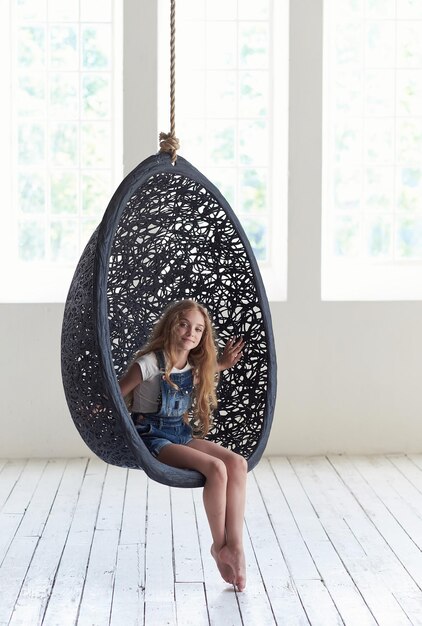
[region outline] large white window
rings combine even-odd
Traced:
[[[322,299],[422,299],[422,2],[411,0],[324,0],[324,116]]]
[[[121,95],[121,3],[110,0],[67,0],[61,3],[50,0],[11,0],[1,4],[1,71],[5,79],[1,103],[2,144],[0,148],[2,172],[5,176],[2,183],[3,203],[0,242],[0,297],[2,301],[64,301],[70,280],[83,247],[98,223],[121,173],[121,116],[119,99]]]
[[[287,206],[287,149],[288,39],[288,0],[179,0],[177,4],[176,59],[176,133],[181,142],[180,154],[204,173],[222,192],[240,219],[259,263],[269,298],[282,301],[286,295]],[[159,100],[160,106],[159,129],[168,131],[169,100],[168,75],[168,31],[169,0],[162,0],[160,4],[159,75],[160,79]]]
[[[0,5],[0,69],[6,86],[0,104],[0,164],[3,177],[3,212],[0,233],[0,302],[63,301],[82,248],[97,224],[122,175],[122,98],[130,99],[129,91],[122,89],[123,12],[130,5],[115,0],[7,0]],[[288,0],[177,0],[177,60],[176,129],[183,145],[179,153],[200,169],[220,188],[238,215],[248,235],[260,266],[270,299],[278,300],[286,298],[287,190]],[[154,40],[160,51],[159,130],[168,131],[169,0],[159,0],[158,40]],[[151,119],[136,119],[136,124],[156,126],[155,94],[144,90],[136,62],[126,68],[128,86],[136,85],[146,109],[152,111]],[[142,42],[130,41],[127,46],[136,58]],[[149,5],[140,8],[138,17],[142,20]],[[130,143],[134,141],[130,133],[125,134]]]

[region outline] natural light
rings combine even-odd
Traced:
[[[324,107],[322,296],[328,300],[371,300],[422,299],[422,138],[420,127],[422,104],[422,3],[411,0],[369,0],[365,2],[346,0],[326,0],[324,6]]]
[[[77,0],[57,3],[34,0],[16,0],[1,4],[1,70],[10,88],[2,100],[1,132],[5,140],[0,155],[6,182],[4,191],[8,210],[4,213],[0,238],[0,259],[14,270],[1,276],[0,300],[4,302],[63,302],[80,254],[98,224],[112,194],[122,178],[122,143],[124,123],[122,116],[122,49],[123,21],[121,4],[115,1]],[[179,153],[204,173],[222,191],[240,219],[258,261],[270,301],[286,299],[287,261],[287,189],[288,1],[186,0],[177,4],[177,134],[183,144]],[[168,131],[169,97],[168,91],[169,51],[168,40],[169,2],[159,5],[159,130]]]
[[[287,252],[288,60],[288,2],[267,0],[187,0],[177,4],[176,93],[176,133],[181,142],[180,154],[204,173],[222,192],[240,219],[259,264],[270,300],[285,300],[287,291]],[[168,29],[161,28],[161,24],[168,25],[168,2],[160,0],[159,78],[160,129],[166,130],[168,125]]]
[[[2,106],[7,122],[5,149],[10,145],[12,149],[2,156],[10,185],[6,185],[7,211],[2,220],[1,251],[3,262],[13,268],[13,272],[2,274],[1,297],[3,301],[63,301],[81,251],[100,220],[115,184],[121,176],[120,115],[117,94],[121,71],[116,59],[118,36],[121,21],[111,1],[48,3],[35,0],[2,3],[2,10],[6,11],[5,5],[10,4],[10,17],[1,21],[9,45],[2,58],[2,67],[11,84],[11,92],[6,91]]]

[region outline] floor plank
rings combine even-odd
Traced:
[[[108,466],[98,459],[0,460],[0,626],[193,626],[397,626],[422,625],[422,455],[391,455],[380,456],[276,457],[264,459],[249,476],[244,538],[248,580],[246,590],[240,594],[222,580],[210,552],[211,536],[202,501],[202,489],[173,489],[150,481],[143,472]]]
[[[293,515],[306,545],[318,570],[330,597],[338,612],[345,623],[358,626],[368,625],[373,626],[376,622],[361,595],[354,581],[331,540],[328,530],[324,525],[325,505],[321,492],[317,489],[312,489],[312,484],[306,470],[302,463],[301,469],[302,481],[294,469],[298,469],[297,463],[292,466],[287,459],[275,459],[271,463],[280,486],[288,501]]]
[[[2,513],[9,514],[19,514],[23,515],[28,507],[33,495],[47,464],[46,460],[38,459],[32,459],[27,462],[18,480],[15,484],[13,489],[2,508]]]
[[[148,491],[147,522],[146,557],[145,600],[147,604],[162,601],[163,605],[166,604],[167,608],[175,601],[174,592],[174,574],[170,493],[170,489],[163,485],[151,482]],[[171,619],[175,619],[175,611],[171,611]]]
[[[209,626],[209,622],[204,584],[198,582],[188,583],[178,582],[175,586],[175,593],[177,617],[177,626]]]
[[[386,586],[374,567],[370,567],[364,551],[346,525],[342,525],[342,521],[348,510],[339,481],[329,465],[324,465],[325,459],[292,459],[292,465],[320,519],[328,536],[343,562],[347,574],[351,576],[367,606],[377,622],[395,624],[407,624],[407,620],[405,615],[391,590]],[[338,534],[332,532],[333,527],[340,530],[341,544],[338,540]],[[366,612],[365,620],[370,620],[369,612]],[[354,615],[358,609],[355,603],[354,609]],[[364,611],[363,602],[359,608]],[[351,619],[348,615],[347,622]],[[350,621],[358,624],[360,622]]]
[[[196,524],[195,508],[193,498],[193,494],[191,489],[171,489],[171,499],[173,530],[174,559],[175,569],[175,582],[182,583],[186,582],[191,583],[196,582],[203,583],[204,579],[202,565],[199,542]]]
[[[376,494],[358,470],[355,464],[359,464],[359,457],[344,458],[338,457],[330,457],[331,462],[348,487],[343,492],[349,496],[343,502],[348,509],[347,522],[367,554],[366,564],[388,589],[407,616],[408,623],[422,624],[422,581],[421,576],[422,554],[382,501]]]
[[[0,606],[0,624],[3,625],[9,624],[14,608],[29,567],[30,563],[39,540],[38,537],[20,537],[14,541],[6,556],[0,569],[0,595],[1,599]]]
[[[248,482],[247,504],[246,509],[246,525],[262,579],[273,612],[275,623],[280,624],[294,624],[305,626],[309,623],[284,557],[259,489],[265,472],[256,470],[254,475],[250,476]],[[261,470],[267,462],[263,460]]]
[[[108,466],[100,501],[96,523],[85,581],[78,618],[78,626],[92,626],[92,624],[108,624],[111,617],[114,582],[123,509],[123,504],[127,478],[127,471],[113,466]]]
[[[86,460],[79,459],[68,462],[52,507],[25,578],[10,622],[11,626],[28,626],[28,624],[38,624],[42,622],[45,610],[50,598],[54,581],[70,526],[87,463]]]
[[[132,544],[119,544],[118,549],[112,606],[111,619],[111,626],[142,626],[144,623],[144,588],[143,584],[144,576],[144,546],[141,544]]]
[[[76,622],[90,556],[94,532],[106,470],[106,466],[98,460],[90,460],[79,496],[69,533],[55,579],[51,596],[43,621],[44,626],[54,626],[58,623],[62,626],[71,626]]]
[[[3,509],[5,503],[10,496],[24,469],[27,461],[19,460],[12,460],[5,463],[1,470],[0,477],[0,509]]]
[[[46,524],[66,468],[67,464],[66,460],[62,459],[58,460],[50,460],[45,469],[35,490],[18,531],[18,536],[24,536],[28,537],[35,536],[41,537]]]

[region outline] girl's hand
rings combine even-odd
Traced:
[[[245,341],[241,338],[237,339],[232,337],[226,344],[221,357],[218,362],[218,371],[230,368],[237,364],[237,362],[241,359],[243,355],[242,351],[245,345]]]

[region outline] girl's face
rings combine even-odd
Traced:
[[[191,310],[183,311],[176,328],[177,348],[187,351],[189,351],[197,346],[201,341],[205,328],[205,321],[203,315],[197,310],[193,309]]]

